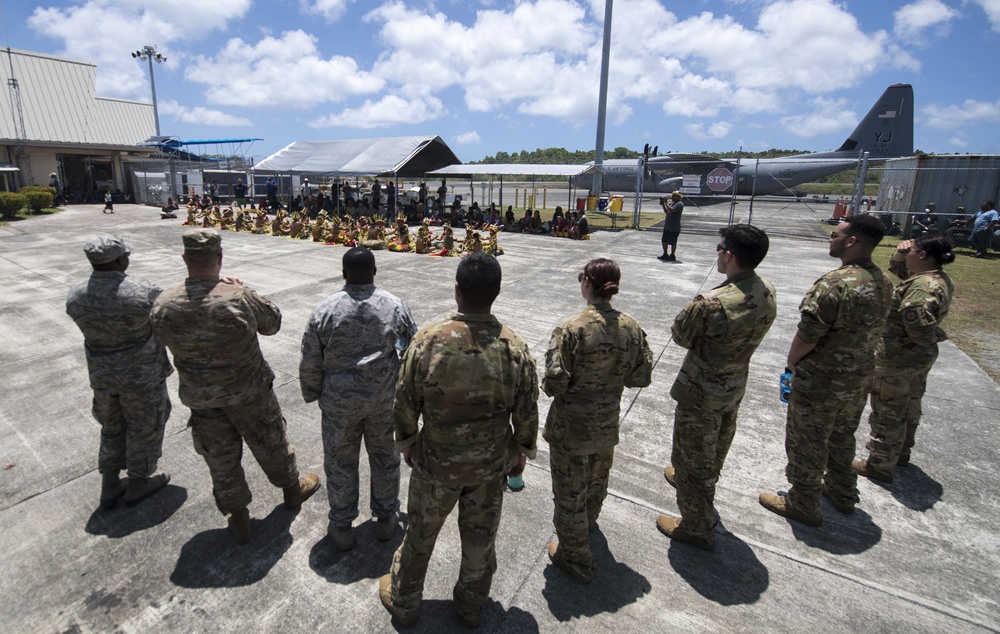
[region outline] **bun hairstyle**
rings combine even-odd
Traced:
[[[952,246],[947,238],[939,233],[927,233],[917,237],[914,241],[914,247],[918,250],[926,252],[928,256],[935,260],[940,267],[951,263],[955,260],[955,256],[952,250]]]
[[[589,280],[596,294],[603,298],[609,298],[618,293],[621,272],[617,264],[612,260],[604,258],[599,258],[590,261],[585,267],[583,274]]]

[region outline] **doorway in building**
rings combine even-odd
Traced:
[[[63,179],[66,203],[96,203],[103,202],[103,192],[106,187],[117,194],[115,186],[114,170],[110,157],[62,154],[57,156]]]

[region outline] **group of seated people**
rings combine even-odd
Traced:
[[[528,208],[519,221],[510,205],[503,216],[494,202],[484,210],[474,200],[467,211],[461,204],[461,198],[456,198],[453,203],[442,208],[438,199],[427,197],[427,209],[423,203],[412,200],[405,202],[395,201],[396,210],[389,210],[383,203],[363,198],[359,201],[349,197],[344,204],[326,196],[321,190],[317,195],[304,198],[300,195],[291,200],[287,209],[280,204],[276,207],[265,197],[259,197],[244,208],[238,204],[233,206],[240,212],[260,213],[273,215],[280,214],[291,223],[293,218],[301,216],[308,222],[315,222],[319,217],[349,219],[356,223],[363,220],[373,225],[378,218],[391,225],[394,218],[403,218],[406,225],[446,226],[474,231],[502,231],[535,234],[545,234],[576,239],[589,239],[589,225],[584,211],[575,211],[565,214],[561,206],[557,206],[550,221],[542,221],[540,210]],[[221,203],[207,193],[201,196],[192,196],[188,203],[188,224],[197,224],[207,218],[217,218],[215,226],[224,225],[227,214],[223,213]],[[161,219],[176,218],[177,204],[169,197],[167,202],[161,209]],[[230,224],[235,224],[236,214],[232,208],[225,208],[232,220]]]
[[[312,219],[302,210],[289,212],[283,209],[277,210],[272,219],[266,208],[258,208],[254,203],[244,209],[217,206],[204,210],[193,203],[187,207],[187,217],[183,225],[198,226],[315,241],[329,245],[364,246],[370,249],[423,254],[444,257],[480,252],[495,256],[503,254],[503,249],[498,245],[497,234],[502,228],[485,224],[477,228],[466,227],[465,239],[460,241],[455,238],[453,227],[444,223],[441,233],[433,233],[429,219],[422,220],[415,234],[411,233],[406,216],[398,216],[393,224],[381,217],[342,215],[321,211]]]
[[[539,210],[526,209],[525,214],[520,220],[515,221],[514,211],[508,206],[503,230],[534,234],[547,234],[557,237],[566,237],[574,239],[589,239],[589,224],[584,211],[571,211],[567,217],[561,206],[557,206],[550,221],[543,223]]]

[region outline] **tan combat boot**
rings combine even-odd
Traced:
[[[284,504],[287,509],[293,509],[297,508],[317,491],[320,485],[320,480],[317,474],[311,473],[306,476],[299,479],[297,483],[283,489],[284,497]]]
[[[393,604],[391,596],[391,574],[385,574],[379,580],[379,597],[382,604],[391,615],[396,618],[399,623],[402,627],[411,627],[416,624],[418,617],[418,612],[409,613],[405,613]]]
[[[228,529],[232,536],[236,544],[241,545],[249,543],[251,535],[250,518],[248,509],[245,506],[234,511],[228,515]]]
[[[129,478],[124,497],[125,504],[130,507],[135,505],[164,488],[170,482],[170,475],[165,472],[146,478]]]
[[[787,496],[768,493],[761,493],[759,497],[759,503],[768,510],[778,515],[795,520],[813,527],[819,527],[822,523],[822,516],[818,515],[814,516],[808,515],[792,507],[788,503]]]
[[[126,492],[126,482],[122,481],[119,471],[114,471],[102,474],[102,486],[100,498],[100,508],[107,510],[114,507],[119,499]]]
[[[565,559],[562,550],[560,549],[558,540],[554,540],[548,544],[548,555],[551,562],[557,567],[561,569],[571,576],[577,583],[584,584],[590,584],[591,578],[582,575],[568,564]]]
[[[852,461],[851,468],[857,474],[868,478],[874,480],[885,483],[893,483],[893,473],[875,469],[865,460],[856,459]]]
[[[669,485],[676,488],[676,475],[675,470],[673,466],[668,465],[664,469],[663,473],[666,480]]]
[[[661,533],[674,540],[694,546],[710,552],[714,551],[716,547],[715,539],[697,536],[687,532],[683,525],[682,520],[662,515],[657,517],[657,528]]]

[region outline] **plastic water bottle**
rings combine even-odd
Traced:
[[[507,476],[507,485],[509,489],[513,492],[518,492],[524,489],[523,476],[520,475],[516,476]]]
[[[791,392],[791,385],[793,374],[791,370],[786,367],[784,373],[781,374],[779,380],[779,397],[781,402],[787,404],[789,396]]]

